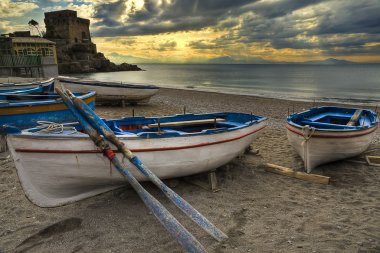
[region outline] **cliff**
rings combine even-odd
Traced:
[[[70,54],[62,53],[58,54],[58,68],[59,74],[81,73],[100,72],[128,71],[140,71],[141,69],[136,65],[125,63],[118,65],[112,62],[104,56],[104,54],[99,52],[95,54],[91,55],[87,55],[87,59],[80,58],[81,52],[74,52]]]

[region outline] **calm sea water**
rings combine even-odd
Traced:
[[[104,81],[128,82],[156,84],[161,87],[166,87],[201,90],[228,93],[261,96],[294,100],[319,101],[332,101],[371,104],[380,104],[380,64],[348,65],[194,65],[150,64],[138,66],[147,71],[82,74],[78,76]]]

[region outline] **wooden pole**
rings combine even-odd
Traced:
[[[265,169],[266,171],[282,175],[295,178],[302,180],[308,181],[321,184],[329,184],[330,178],[331,177],[321,176],[323,175],[312,174],[296,171],[292,169],[285,167],[273,164],[267,163]]]

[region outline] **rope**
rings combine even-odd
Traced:
[[[315,132],[315,128],[313,127],[309,127],[311,126],[307,125],[303,127],[302,130],[303,135],[305,142],[309,141],[309,140],[313,135]]]
[[[303,148],[304,152],[304,160],[305,168],[309,174],[310,170],[311,171],[309,167],[309,147],[308,142],[314,133],[315,132],[315,128],[308,125],[307,125],[302,128],[302,131],[304,140],[302,143]]]
[[[72,131],[66,134],[72,134],[77,133],[77,129],[73,126],[70,126],[63,124],[47,121],[37,121],[38,126],[35,128],[39,129],[41,129],[36,132],[43,133],[50,133],[59,134],[64,132],[65,131]]]

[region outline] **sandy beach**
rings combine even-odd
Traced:
[[[380,168],[350,161],[341,161],[321,166],[313,172],[331,177],[331,185],[320,185],[274,174],[264,171],[264,164],[269,162],[303,171],[303,163],[287,141],[284,123],[289,110],[298,112],[311,107],[314,103],[288,101],[250,96],[232,95],[186,90],[162,89],[148,104],[124,108],[113,106],[98,106],[95,111],[103,117],[112,118],[131,116],[134,108],[135,115],[148,116],[170,115],[183,112],[184,105],[187,113],[201,113],[223,111],[246,112],[268,117],[268,127],[252,145],[259,150],[259,155],[247,154],[216,170],[221,191],[213,193],[182,179],[170,182],[176,192],[190,203],[230,237],[227,241],[219,243],[189,220],[150,183],[143,184],[157,199],[167,207],[190,232],[211,252],[380,252]],[[19,182],[14,164],[11,159],[2,159],[0,165],[0,252],[183,252],[181,248],[149,211],[131,188],[125,187],[78,202],[57,208],[41,208],[34,205],[26,198]],[[380,155],[380,130],[369,148],[371,155]],[[207,182],[207,175],[201,175],[201,179]],[[365,161],[360,157],[354,159]]]

